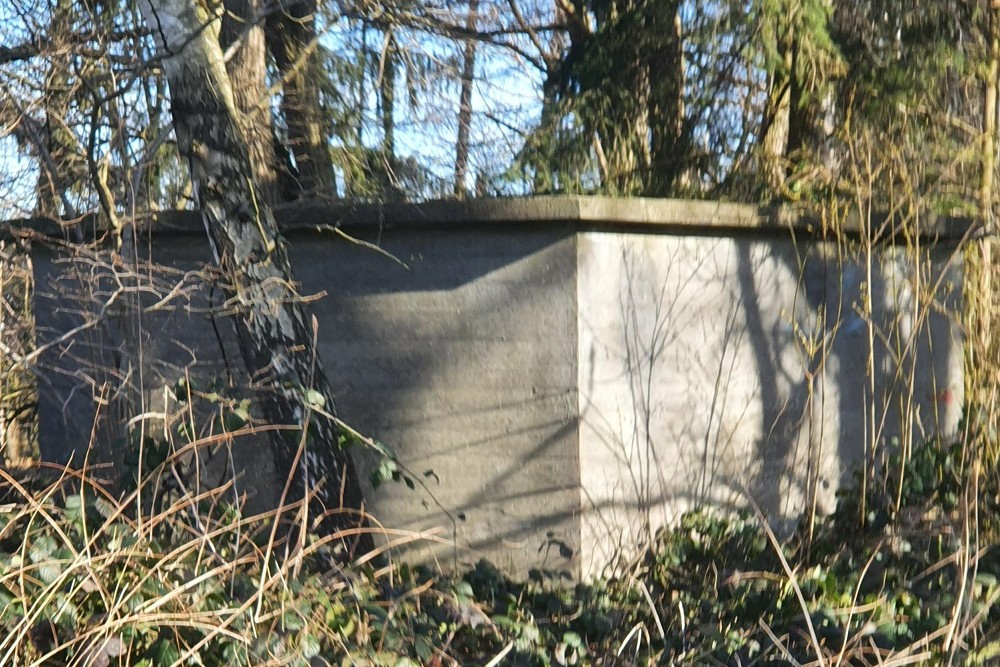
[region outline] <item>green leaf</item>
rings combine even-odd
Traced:
[[[0,590],[0,623],[12,621],[20,617],[23,611],[17,599]]]
[[[353,635],[355,633],[356,627],[355,621],[353,617],[351,617],[337,629],[340,635],[346,639],[350,639]]]
[[[29,559],[34,563],[38,563],[49,559],[57,547],[56,541],[50,535],[43,535],[32,542],[28,551]]]
[[[228,433],[236,431],[244,427],[247,423],[247,421],[234,412],[226,412],[223,416],[223,430]]]
[[[283,614],[283,625],[287,631],[294,632],[301,630],[304,624],[302,619],[297,613],[290,611]]]
[[[427,637],[422,635],[418,635],[415,637],[414,644],[415,652],[422,663],[427,664],[430,662],[434,654],[434,643]]]
[[[308,406],[317,409],[323,409],[325,405],[325,398],[322,393],[314,389],[308,389],[305,393],[305,401]]]
[[[387,458],[380,461],[378,465],[372,472],[370,476],[370,481],[374,489],[378,489],[384,482],[393,480],[399,473],[397,463],[392,459]]]
[[[151,652],[154,664],[158,667],[163,666],[165,667],[173,664],[179,660],[180,654],[173,642],[166,639],[160,639],[154,646]]]
[[[310,660],[320,653],[321,647],[319,640],[315,636],[308,632],[306,632],[301,635],[299,648],[303,658]]]
[[[53,583],[59,578],[62,571],[62,566],[59,564],[51,562],[41,563],[37,569],[38,576],[44,583],[49,584]]]
[[[385,623],[388,619],[388,611],[382,607],[375,604],[369,604],[364,607],[365,612],[377,619],[381,623]]]
[[[94,501],[94,506],[97,512],[104,518],[110,518],[116,510],[115,505],[103,498],[99,498]]]

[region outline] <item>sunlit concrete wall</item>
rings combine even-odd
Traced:
[[[958,259],[946,248],[916,257],[897,246],[846,257],[838,244],[726,235],[621,234],[595,231],[578,236],[579,376],[583,570],[591,573],[684,511],[707,505],[732,509],[749,507],[752,499],[778,527],[814,509],[821,514],[834,510],[836,493],[864,460],[906,440],[956,432],[962,400],[962,345],[956,321],[961,273]]]
[[[566,197],[346,209],[301,208],[283,215],[294,270],[304,295],[324,295],[309,304],[319,323],[320,353],[335,390],[340,417],[394,450],[417,483],[415,491],[395,483],[367,490],[368,507],[387,529],[386,540],[424,535],[408,545],[410,555],[451,567],[488,557],[516,573],[537,567],[577,576],[593,574],[681,513],[696,506],[746,507],[751,497],[777,526],[786,526],[804,510],[830,511],[836,490],[860,461],[892,444],[956,431],[961,403],[960,256],[948,241],[915,254],[900,246],[817,240],[807,221],[787,212],[713,203]],[[173,409],[167,388],[182,378],[225,378],[240,366],[229,323],[204,314],[223,297],[205,286],[208,250],[196,218],[144,238],[142,254],[170,269],[154,280],[150,271],[126,275],[125,283],[157,287],[104,307],[123,279],[100,272],[92,260],[35,245],[36,310],[42,354],[40,364],[42,452],[53,461],[76,457],[92,438],[119,457],[123,434],[93,428],[115,406],[113,376],[100,378],[85,367],[96,360],[143,389],[133,411],[153,415]],[[221,448],[224,465],[241,471],[237,490],[259,508],[274,500],[280,486],[261,441],[241,440]],[[86,296],[98,286],[98,299],[84,310],[66,295]],[[371,453],[355,454],[365,476],[375,462]],[[353,239],[316,227],[343,223]],[[181,283],[167,308],[159,294]],[[945,225],[927,232],[954,236]]]

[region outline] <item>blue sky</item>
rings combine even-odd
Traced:
[[[528,131],[539,118],[540,106],[541,74],[529,64],[521,62],[510,50],[481,42],[477,49],[470,160],[466,186],[473,189],[479,169],[494,177],[506,170],[521,145],[522,133]],[[454,66],[460,62],[461,45],[453,41],[403,29],[398,36],[402,47],[447,71],[434,80],[430,94],[418,96],[418,106],[409,105],[404,79],[399,79],[395,117],[397,154],[401,157],[412,157],[449,190],[453,177],[459,91],[460,87]],[[0,219],[29,215],[34,205],[33,191],[38,174],[35,159],[23,155],[12,136],[0,136]],[[26,22],[47,23],[43,10],[21,14],[21,0],[0,0],[0,43],[16,43],[28,37]],[[368,81],[364,107],[367,145],[376,146],[381,142],[381,127],[376,117],[377,101],[373,81]],[[342,20],[323,35],[323,45],[333,51],[340,49],[345,40],[346,20]],[[482,4],[483,23],[496,23],[505,5]],[[18,63],[0,66],[1,86],[19,77]],[[132,99],[141,108],[141,100],[137,96]],[[21,91],[23,97],[31,97],[27,91]]]

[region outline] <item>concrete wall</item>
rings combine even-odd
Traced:
[[[486,553],[500,565],[519,572],[531,567],[580,572],[579,481],[576,381],[575,235],[568,225],[553,224],[517,230],[492,225],[473,228],[356,230],[379,244],[385,255],[330,233],[290,233],[290,256],[303,295],[326,294],[312,309],[320,324],[320,353],[335,391],[340,417],[396,452],[420,484],[415,491],[391,482],[367,493],[370,511],[389,528],[435,532],[437,541],[421,540],[410,546],[411,555],[448,565],[473,563]],[[37,248],[35,254],[40,345],[48,346],[38,370],[43,381],[41,429],[44,455],[48,460],[80,462],[92,438],[99,458],[122,463],[125,439],[114,409],[152,415],[147,436],[165,438],[160,414],[184,415],[183,406],[165,391],[187,376],[205,393],[207,381],[226,381],[223,348],[234,371],[241,364],[230,323],[217,317],[218,337],[204,311],[223,302],[220,290],[211,298],[198,271],[211,260],[205,240],[195,235],[162,235],[146,246],[153,258],[171,270],[112,279],[107,257],[75,258]],[[241,471],[236,493],[245,494],[251,511],[263,510],[281,494],[261,439],[238,438],[217,452],[216,476],[234,465]],[[132,405],[123,407],[109,394],[122,378],[130,384]],[[203,437],[220,431],[210,412],[197,415],[197,434]],[[104,306],[126,280],[133,277],[142,294],[122,294]],[[377,458],[360,449],[357,458],[365,480]],[[144,304],[140,327],[136,324],[135,298]],[[167,306],[150,310],[172,291],[176,295]]]
[[[548,225],[512,232],[501,227],[408,230],[404,228],[386,230],[378,239],[380,247],[405,263],[405,267],[362,246],[344,243],[306,243],[307,235],[292,236],[292,260],[307,292],[326,290],[329,294],[317,312],[322,333],[320,351],[338,394],[339,412],[354,426],[387,444],[428,488],[411,491],[404,485],[390,484],[369,495],[372,512],[389,526],[423,530],[440,527],[443,539],[456,538],[462,549],[419,547],[448,565],[456,555],[461,562],[473,562],[486,552],[502,566],[522,571],[528,566],[579,571],[579,476],[576,380],[575,237],[567,225]]]
[[[870,280],[867,260],[843,258],[836,244],[776,238],[587,232],[578,237],[580,445],[584,570],[591,573],[657,527],[698,506],[747,507],[749,497],[779,525],[814,507],[821,514],[834,510],[836,493],[868,453],[886,444],[956,430],[962,401],[962,345],[954,318],[958,308],[960,265],[945,248],[915,263],[902,248],[881,248],[872,259]],[[869,302],[866,285],[875,285]]]
[[[961,338],[953,316],[959,306],[961,266],[950,244],[916,255],[886,244],[866,255],[863,244],[813,241],[807,220],[779,212],[723,204],[589,198],[552,198],[341,210],[299,209],[285,218],[293,265],[303,294],[326,293],[311,306],[320,325],[320,352],[337,393],[340,416],[393,449],[422,485],[415,491],[391,483],[367,494],[371,510],[387,527],[437,531],[437,538],[410,545],[414,555],[450,566],[486,555],[514,572],[536,567],[590,575],[661,524],[698,505],[745,506],[748,494],[780,525],[816,503],[818,511],[831,510],[834,492],[871,447],[956,429],[961,401]],[[230,324],[217,317],[218,336],[206,312],[222,303],[220,292],[209,293],[208,247],[200,233],[161,232],[142,239],[143,253],[170,270],[112,271],[93,257],[72,259],[35,245],[36,303],[40,344],[48,345],[40,363],[42,442],[46,458],[61,460],[93,439],[105,458],[121,459],[125,436],[114,420],[94,419],[117,410],[171,416],[178,404],[164,389],[183,377],[226,378],[222,349],[241,386]],[[218,470],[242,468],[238,489],[259,507],[273,501],[278,485],[262,443],[243,439],[220,448]],[[314,227],[338,222],[340,216],[355,223],[350,232],[383,252]],[[124,379],[135,388],[130,408],[113,394]],[[197,415],[200,434],[219,428],[208,413]],[[932,228],[947,235],[949,220]],[[162,422],[144,421],[155,432]]]

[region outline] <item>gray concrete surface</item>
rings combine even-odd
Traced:
[[[329,294],[316,311],[322,333],[320,351],[337,392],[339,412],[355,427],[390,446],[425,487],[414,491],[396,483],[369,494],[372,512],[387,526],[421,531],[438,528],[443,539],[457,538],[460,550],[421,544],[416,550],[445,564],[473,562],[486,553],[501,566],[523,572],[527,565],[579,572],[579,466],[577,440],[575,259],[575,238],[568,226],[555,224],[512,233],[500,226],[479,229],[419,230],[396,229],[368,237],[407,266],[358,245],[339,243],[317,244],[306,233],[291,236],[293,265],[311,270],[299,272],[305,293],[324,290]]]
[[[963,221],[935,220],[925,233],[947,241],[915,255],[887,243],[862,252],[869,228],[855,221],[847,242],[819,241],[827,230],[789,211],[715,203],[571,197],[360,208],[295,206],[281,213],[302,294],[326,294],[310,304],[320,326],[320,349],[344,419],[394,450],[419,483],[417,490],[390,484],[368,492],[369,508],[397,540],[415,532],[434,535],[409,544],[410,555],[450,566],[487,556],[514,573],[537,567],[590,576],[684,510],[704,504],[741,508],[751,495],[779,526],[808,508],[831,510],[835,491],[867,452],[955,430],[961,405],[960,256],[953,252]],[[244,387],[230,326],[220,312],[215,329],[206,313],[223,301],[206,287],[208,250],[195,216],[162,217],[141,236],[142,253],[170,270],[111,271],[92,256],[74,259],[35,243],[36,313],[39,327],[42,447],[47,458],[65,461],[92,439],[104,458],[121,459],[124,439],[115,411],[146,415],[145,427],[154,437],[176,423],[180,402],[167,390],[187,375],[200,383],[235,372],[233,383]],[[272,503],[279,483],[259,442],[239,439],[216,448],[215,471],[240,470],[238,488],[252,508]],[[218,432],[211,410],[195,415],[199,434]],[[320,227],[341,224],[362,244]],[[358,452],[360,467],[370,469],[373,457]],[[124,378],[133,391],[116,393]]]
[[[814,508],[822,515],[835,509],[835,494],[869,452],[887,452],[894,442],[904,446],[937,433],[955,434],[962,404],[962,345],[956,320],[961,273],[958,261],[946,248],[916,263],[900,248],[882,248],[872,257],[844,258],[833,244],[774,239],[605,233],[597,231],[578,236],[579,374],[583,571],[592,573],[684,512],[702,506],[746,508],[751,498],[778,527]]]

